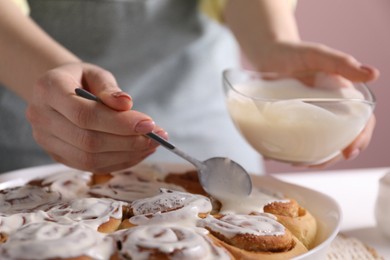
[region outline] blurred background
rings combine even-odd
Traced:
[[[296,15],[302,40],[313,42],[319,42],[352,55],[365,64],[373,65],[381,71],[381,77],[376,81],[368,84],[376,96],[377,104],[375,111],[377,122],[374,134],[369,147],[354,160],[339,163],[326,169],[366,168],[375,167],[390,167],[390,90],[388,86],[390,82],[390,76],[388,72],[390,68],[390,30],[386,29],[390,24],[390,0],[376,0],[372,1],[362,0],[298,0]],[[266,173],[305,171],[301,168],[297,168],[281,163],[266,161]]]

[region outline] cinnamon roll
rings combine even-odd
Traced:
[[[44,210],[49,208],[58,203],[62,200],[62,194],[56,191],[51,191],[44,189],[40,187],[29,185],[28,185],[0,190],[0,212],[3,214],[13,214],[20,213],[33,212],[39,210]]]
[[[199,226],[206,228],[215,237],[236,257],[240,259],[276,259],[285,259],[302,254],[307,251],[306,247],[289,232],[283,225],[276,221],[276,218],[269,214],[253,215],[247,215],[231,214],[233,215],[215,216],[210,216],[199,221]]]
[[[33,180],[29,182],[30,185],[34,185],[40,187],[44,187],[50,191],[57,192],[61,194],[63,200],[67,200],[76,198],[85,197],[86,195],[92,180],[92,173],[88,172],[81,171],[75,170],[69,170],[67,171],[59,172],[50,175],[43,178]]]
[[[146,179],[138,176],[132,172],[118,172],[116,173],[112,173],[112,177],[106,182],[100,184],[92,185],[89,191],[89,194],[94,197],[105,197],[123,201],[130,202],[140,199],[151,197],[157,195],[159,192],[160,188],[164,188],[176,190],[182,190],[184,189],[175,185],[161,182],[154,180]]]
[[[308,210],[299,205],[295,200],[291,199],[287,202],[274,202],[265,206],[264,211],[272,214],[276,216],[277,220],[290,230],[294,236],[295,236],[308,248],[313,248],[314,244],[317,233],[317,223],[315,218],[311,214]]]
[[[115,254],[115,244],[111,237],[99,233],[90,228],[80,224],[76,224],[66,225],[53,222],[40,222],[26,225],[22,227],[15,232],[9,235],[8,240],[0,246],[0,258],[5,260],[12,259],[46,260],[57,259],[65,260],[86,259],[104,260],[111,259]]]
[[[50,218],[59,223],[64,224],[69,224],[79,222],[103,233],[110,233],[116,231],[123,219],[124,211],[126,213],[127,203],[104,198],[81,198],[83,199],[78,199],[67,202],[62,202],[55,206],[49,209],[47,213]]]
[[[198,219],[206,217],[210,212],[212,208],[209,198],[202,195],[193,194],[185,192],[176,191],[162,188],[159,194],[153,197],[144,199],[137,200],[131,203],[129,212],[132,217],[122,223],[121,228],[128,228],[137,225],[141,225],[153,223],[179,223],[183,225],[194,225]]]
[[[173,225],[145,225],[127,229],[112,235],[117,242],[119,249],[119,259],[147,259],[151,260],[160,259],[183,259],[194,260],[203,259],[207,260],[218,259],[234,259],[229,252],[207,236],[207,231],[199,228]]]
[[[277,220],[288,228],[292,233],[295,236],[308,248],[312,248],[317,232],[317,226],[315,218],[310,213],[308,210],[300,206],[295,200],[285,197],[283,194],[265,189],[254,189],[250,195],[244,200],[239,201],[230,199],[231,200],[221,200],[218,211],[223,214],[250,214],[254,215],[264,213],[262,212],[269,213],[275,216]]]
[[[19,213],[7,215],[3,215],[5,214],[0,215],[0,243],[5,243],[8,239],[9,235],[16,231],[23,226],[32,223],[47,221],[53,221],[47,213],[41,210],[39,210],[35,212],[23,213]]]

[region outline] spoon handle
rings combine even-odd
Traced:
[[[148,137],[162,145],[163,147],[181,157],[189,162],[199,169],[200,169],[204,166],[202,162],[196,159],[177,148],[171,143],[156,134],[152,132],[151,132],[144,135]],[[96,96],[84,89],[80,88],[76,88],[75,91],[76,95],[77,95],[86,99],[92,100],[101,103],[103,102]]]
[[[181,157],[189,162],[199,169],[200,169],[204,166],[202,162],[189,155],[177,148],[171,143],[152,132],[148,133],[145,135],[147,136],[160,144],[165,148],[170,151]]]
[[[177,148],[171,143],[161,137],[153,132],[149,132],[151,133],[147,133],[146,136],[147,136],[160,144],[165,148],[169,150],[173,150]]]

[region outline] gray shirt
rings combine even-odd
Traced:
[[[134,109],[149,115],[169,133],[170,139],[176,146],[201,160],[216,156],[227,156],[237,161],[250,171],[260,172],[261,166],[260,157],[244,140],[234,126],[228,115],[224,101],[221,78],[223,69],[239,66],[239,55],[237,45],[228,29],[204,16],[198,9],[198,2],[193,0],[35,0],[30,0],[31,17],[54,38],[85,61],[99,65],[113,73],[122,89],[131,95],[134,101]],[[33,140],[30,127],[24,116],[25,105],[20,99],[4,88],[0,88],[0,116],[1,120],[0,143],[0,172],[23,167],[45,164],[53,162]],[[160,146],[157,152],[148,158],[149,161],[168,162],[185,162]]]

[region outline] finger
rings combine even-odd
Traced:
[[[89,64],[84,68],[83,86],[92,93],[99,97],[102,102],[106,105],[112,109],[119,111],[125,111],[131,109],[132,105],[132,99],[130,95],[122,91],[119,87],[113,75],[109,72],[101,68]]]
[[[309,51],[305,51],[305,63],[308,69],[314,70],[321,71],[334,74],[338,74],[352,81],[359,81],[364,82],[373,80],[377,79],[379,75],[379,71],[375,68],[367,65],[363,65],[351,56],[336,50],[330,48],[325,46],[313,45]]]
[[[158,146],[148,138],[142,135],[137,134],[133,135],[117,135],[104,132],[83,129],[78,127],[69,121],[62,115],[55,111],[47,111],[40,116],[47,118],[45,124],[41,124],[41,128],[40,131],[50,133],[63,141],[76,147],[81,150],[88,152],[100,152],[123,151],[136,151],[148,148],[154,148]],[[164,135],[164,130],[157,128],[160,134]]]
[[[365,128],[354,142],[346,148],[344,149],[342,153],[326,162],[320,164],[307,166],[307,168],[316,169],[320,169],[328,167],[335,164],[337,162],[344,158],[350,160],[354,159],[355,158],[359,155],[362,150],[366,149],[370,141],[375,127],[375,123],[376,121],[375,116],[372,116],[369,120]],[[293,165],[296,166],[303,166],[301,165]]]
[[[62,114],[79,127],[86,129],[125,135],[137,133],[144,134],[154,130],[155,124],[149,116],[136,111],[128,110],[119,112],[112,109],[103,104],[99,103],[76,96],[74,90],[77,86],[77,78],[81,75],[71,76],[59,69],[48,72],[38,83],[35,89],[35,102],[41,102],[36,105],[46,105],[50,108],[55,110]]]
[[[62,114],[75,125],[86,130],[92,130],[120,135],[145,134],[152,131],[155,127],[155,123],[149,116],[134,110],[120,111],[116,111],[102,104],[76,96],[76,94],[68,95],[69,98],[60,97],[61,93],[53,92],[52,97],[48,102],[52,108]]]
[[[102,169],[111,168],[117,168],[121,165],[134,165],[140,162],[147,156],[154,152],[156,148],[133,152],[114,152],[94,153],[84,152],[53,136],[46,136],[45,140],[40,140],[40,144],[45,150],[50,151],[51,156],[57,161],[71,167],[94,172],[97,171],[102,171]]]
[[[355,140],[347,147],[343,150],[343,154],[345,159],[351,160],[358,156],[359,155],[361,151],[365,150],[368,146],[371,140],[376,123],[376,119],[374,115],[372,116],[371,116],[366,126]]]

